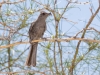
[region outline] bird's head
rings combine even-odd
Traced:
[[[50,13],[49,13],[42,11],[41,13],[40,11],[40,15],[39,18],[43,20],[47,20],[45,19],[50,15],[52,14]]]

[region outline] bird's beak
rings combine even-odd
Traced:
[[[49,13],[47,14],[51,15],[53,14]]]

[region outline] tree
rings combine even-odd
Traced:
[[[1,74],[28,74],[30,75],[36,73],[34,74],[54,75],[99,75],[100,73],[100,67],[99,69],[100,63],[100,50],[99,52],[100,47],[99,42],[100,37],[99,35],[100,33],[99,28],[100,30],[99,20],[100,20],[99,16],[100,4],[100,0],[96,0],[94,1],[90,0],[85,2],[72,0],[65,0],[61,1],[57,0],[43,0],[45,1],[39,0],[41,1],[35,0],[16,0],[18,1],[6,0],[7,1],[2,0],[0,3],[0,54],[0,68]],[[37,66],[35,67],[28,67],[24,65],[26,59],[30,48],[28,38],[28,30],[32,22],[35,21],[38,16],[39,12],[44,10],[52,13],[52,16],[47,19],[47,29],[44,36],[45,39],[33,40],[33,42],[39,42],[37,58]],[[84,17],[86,17],[85,19],[84,21]]]

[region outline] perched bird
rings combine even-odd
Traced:
[[[44,33],[46,29],[46,22],[45,21],[48,16],[52,14],[51,13],[47,13],[43,11],[42,11],[39,16],[37,20],[35,22],[31,24],[29,31],[29,38],[31,46],[31,48],[27,59],[25,64],[28,66],[31,66],[31,64],[34,68],[36,65],[36,60],[37,50],[38,42],[32,43],[33,40],[39,40],[37,39],[42,38]]]

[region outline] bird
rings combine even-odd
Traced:
[[[27,58],[25,63],[27,66],[31,66],[35,67],[36,66],[36,62],[37,50],[38,42],[34,42],[32,43],[33,40],[39,40],[37,39],[42,38],[46,29],[46,21],[45,21],[50,14],[51,16],[51,13],[48,13],[44,11],[43,11],[41,12],[40,13],[40,14],[38,18],[35,22],[32,22],[30,28],[29,29],[29,33],[28,31],[29,35],[29,41],[31,45],[31,47]]]

